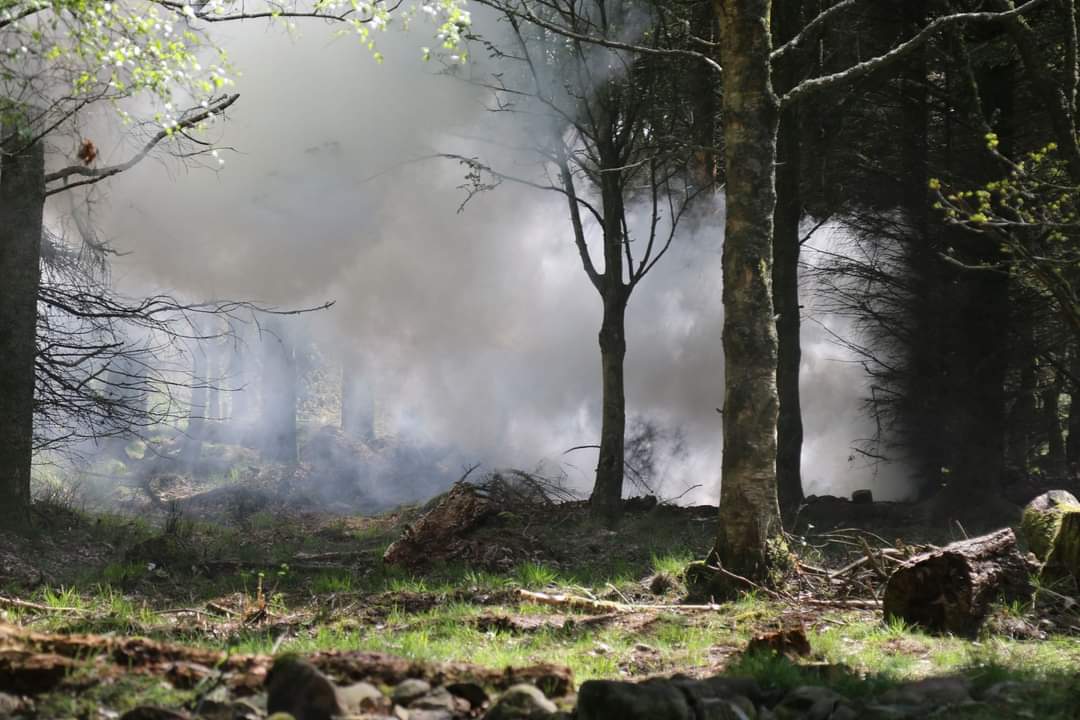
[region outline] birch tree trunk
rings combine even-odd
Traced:
[[[726,176],[726,222],[723,255],[723,281],[725,377],[722,484],[718,535],[712,558],[728,570],[756,582],[769,581],[778,560],[785,557],[777,495],[776,466],[778,403],[776,376],[778,349],[772,297],[773,225],[776,201],[775,176],[779,104],[770,79],[770,0],[714,0],[720,27]]]
[[[0,147],[0,344],[3,360],[0,376],[0,469],[0,527],[23,522],[30,499],[30,480],[33,445],[33,413],[35,378],[37,296],[40,279],[40,250],[45,193],[43,145],[39,142],[27,147]],[[18,138],[13,138],[10,145],[19,144]]]

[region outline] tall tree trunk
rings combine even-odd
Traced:
[[[201,344],[192,351],[192,363],[191,394],[187,426],[187,436],[184,447],[184,462],[190,469],[197,463],[201,455],[202,447],[205,436],[208,395],[208,384],[207,357]]]
[[[798,268],[800,252],[800,237],[799,226],[802,215],[800,188],[800,127],[798,105],[794,103],[781,114],[777,146],[778,157],[776,183],[777,203],[774,218],[773,254],[773,300],[777,318],[778,351],[777,388],[779,403],[776,470],[779,505],[786,516],[795,512],[804,499],[801,477],[801,456],[803,437],[799,383],[799,371],[801,362],[799,284]],[[776,6],[774,14],[774,33],[779,42],[783,42],[795,35],[801,27],[802,0],[788,0]],[[778,85],[786,90],[797,83],[796,56],[787,58],[774,76]]]
[[[341,402],[340,410],[342,431],[351,436],[365,442],[374,439],[374,393],[372,389],[371,373],[363,364],[356,361],[354,353],[347,353],[342,365]]]
[[[715,0],[721,40],[727,212],[722,262],[723,280],[725,383],[723,460],[719,531],[713,555],[726,569],[755,581],[768,580],[783,542],[776,483],[776,432],[778,412],[776,373],[778,348],[771,289],[773,220],[776,201],[775,172],[779,110],[770,77],[770,0]]]
[[[590,500],[592,511],[595,516],[610,519],[618,517],[620,511],[624,476],[625,415],[624,362],[626,352],[625,321],[626,300],[623,293],[610,292],[604,299],[604,313],[599,337],[602,373],[602,422],[600,448],[595,485]]]
[[[1050,384],[1043,394],[1043,413],[1042,418],[1046,433],[1048,451],[1043,470],[1054,478],[1061,478],[1066,474],[1067,464],[1065,442],[1060,415],[1060,396],[1063,390],[1063,384],[1060,374],[1054,371]]]
[[[25,518],[30,498],[30,481],[33,446],[33,424],[36,346],[37,296],[40,279],[40,251],[45,194],[43,145],[39,142],[29,147],[14,147],[20,141],[15,137],[10,148],[0,147],[0,345],[3,361],[0,377],[0,472],[0,526],[20,524]],[[12,128],[3,128],[1,135]]]
[[[262,379],[260,426],[256,431],[263,434],[261,446],[268,458],[294,466],[298,461],[296,411],[297,401],[297,380],[293,345],[287,336],[282,322],[270,323],[270,331],[263,338],[264,355]]]

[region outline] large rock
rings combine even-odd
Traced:
[[[1057,532],[1055,536],[1043,570],[1043,575],[1049,579],[1054,579],[1064,577],[1080,578],[1080,506],[1063,508]]]
[[[1020,532],[1030,551],[1034,553],[1040,562],[1046,562],[1061,523],[1062,516],[1067,509],[1080,509],[1080,503],[1075,496],[1065,490],[1052,490],[1042,494],[1030,501],[1023,511]]]
[[[602,680],[591,680],[582,684],[578,692],[577,720],[695,720],[695,714],[690,705],[687,695],[679,688],[668,682],[659,681],[636,684]]]
[[[558,711],[557,706],[551,701],[535,686],[528,684],[518,684],[509,688],[503,693],[485,716],[485,720],[537,720],[550,717]]]

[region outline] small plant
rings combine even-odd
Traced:
[[[555,584],[559,578],[558,573],[553,569],[542,564],[533,562],[526,562],[516,567],[514,571],[514,577],[521,586],[527,588],[540,588]]]
[[[347,573],[325,573],[314,578],[312,582],[312,591],[318,595],[322,595],[351,592],[353,588],[353,579],[351,574]]]

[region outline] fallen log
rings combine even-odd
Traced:
[[[930,631],[969,636],[974,635],[985,618],[992,602],[1000,598],[1007,601],[1029,597],[1032,591],[1030,578],[1039,569],[1019,552],[1013,530],[1006,528],[990,534],[957,542],[913,557],[894,572],[886,585],[883,606],[885,619],[897,618]]]

